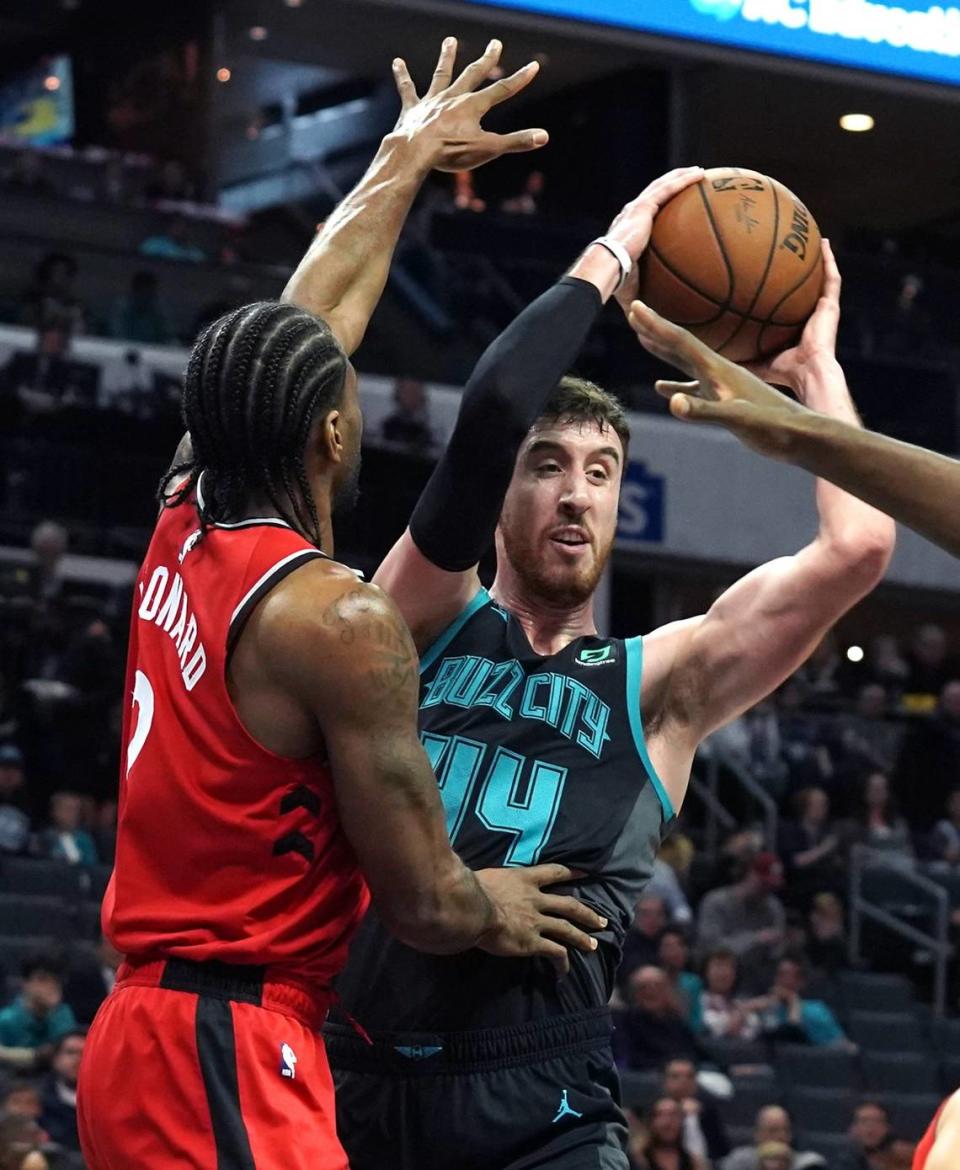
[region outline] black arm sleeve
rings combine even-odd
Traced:
[[[528,306],[485,351],[467,384],[453,435],[414,509],[409,528],[418,550],[437,567],[454,572],[464,571],[478,562],[491,542],[521,443],[558,383],[579,352],[602,306],[601,294],[592,283],[566,276]]]

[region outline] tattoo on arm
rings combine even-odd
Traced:
[[[323,612],[321,618],[323,625],[335,630],[341,643],[366,652],[371,667],[365,676],[372,695],[380,700],[401,694],[416,683],[418,676],[418,659],[409,633],[392,614],[370,604],[369,595],[365,589],[359,588],[338,596]]]

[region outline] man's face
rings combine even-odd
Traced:
[[[643,967],[631,976],[630,987],[635,1005],[640,1008],[654,1014],[661,1014],[667,1010],[669,999],[669,986],[663,971],[654,967]]]
[[[696,1080],[696,1069],[692,1062],[685,1060],[674,1060],[666,1067],[664,1075],[664,1093],[678,1102],[696,1096],[697,1089]]]
[[[803,972],[799,965],[791,960],[782,960],[778,966],[776,981],[778,986],[791,993],[798,994],[802,992],[804,984]]]
[[[64,1082],[71,1086],[76,1085],[85,1043],[85,1038],[81,1036],[70,1036],[62,1042],[53,1060],[53,1066],[55,1071]]]
[[[62,983],[58,976],[50,972],[36,971],[23,981],[22,989],[25,999],[34,1009],[42,1014],[46,1014],[58,1005],[62,999]]]
[[[757,1146],[769,1142],[781,1142],[789,1146],[792,1142],[791,1123],[787,1111],[778,1106],[768,1106],[761,1110],[757,1118],[755,1133],[755,1139]]]
[[[31,1086],[24,1085],[11,1090],[4,1099],[3,1106],[5,1112],[37,1121],[42,1111],[41,1101],[37,1089]]]
[[[642,898],[636,907],[634,922],[637,929],[649,938],[655,938],[664,928],[666,924],[666,917],[664,905],[661,899],[656,897]]]
[[[670,970],[681,971],[686,965],[689,956],[687,944],[680,935],[671,932],[663,935],[660,942],[658,957],[662,966]]]
[[[0,764],[0,797],[6,797],[11,795],[21,787],[23,782],[23,772],[19,764]]]
[[[653,1138],[659,1143],[669,1145],[676,1145],[680,1140],[683,1121],[682,1107],[676,1100],[662,1099],[654,1105],[650,1121],[650,1128]]]
[[[501,514],[498,535],[504,554],[523,584],[536,598],[556,606],[580,605],[593,594],[613,545],[624,454],[621,440],[613,429],[590,422],[551,422],[533,427],[520,451]]]
[[[877,1106],[871,1105],[865,1105],[857,1110],[851,1132],[852,1137],[861,1144],[864,1149],[869,1152],[879,1149],[889,1134],[889,1125],[885,1112]]]

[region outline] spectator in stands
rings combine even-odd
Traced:
[[[942,794],[955,787],[960,777],[960,682],[953,679],[943,685],[938,706],[932,718],[919,722],[905,737],[897,764],[897,793],[905,814],[916,828],[928,830],[942,813]]]
[[[16,744],[0,744],[0,853],[19,854],[26,851],[30,841],[31,825],[24,783],[23,756]]]
[[[702,1019],[701,997],[703,986],[701,978],[689,969],[690,953],[689,941],[686,933],[681,927],[669,926],[661,933],[658,950],[659,965],[666,972],[684,1017],[695,1032],[700,1032]]]
[[[95,954],[79,952],[72,955],[64,990],[64,997],[71,1005],[78,1020],[86,1026],[91,1023],[100,1005],[115,986],[117,970],[124,956],[102,935]]]
[[[180,202],[193,200],[195,194],[194,187],[190,182],[183,164],[177,160],[171,159],[163,163],[159,173],[146,187],[144,193],[149,200],[156,202]]]
[[[122,158],[114,156],[107,160],[99,175],[99,185],[96,197],[101,202],[116,204],[126,203],[129,198],[128,178]]]
[[[75,1030],[60,1037],[53,1048],[52,1069],[44,1084],[42,1095],[42,1111],[39,1122],[53,1142],[69,1150],[80,1151],[77,1127],[76,1102],[78,1074],[85,1044],[86,1033],[81,1030]]]
[[[646,895],[658,897],[663,901],[670,923],[685,925],[692,921],[693,914],[686,892],[685,885],[694,853],[694,845],[682,832],[674,832],[662,843],[654,862],[652,874],[645,891]]]
[[[806,908],[814,894],[822,890],[836,890],[844,888],[844,853],[841,835],[830,816],[830,801],[826,791],[818,787],[810,787],[800,790],[794,799],[797,816],[795,820],[783,822],[779,832],[778,852],[785,865],[787,900],[793,905]]]
[[[845,932],[845,920],[843,904],[835,893],[823,892],[815,896],[808,918],[806,953],[812,966],[826,974],[831,975],[848,965],[848,956]]]
[[[867,661],[872,679],[884,687],[888,695],[892,697],[900,696],[910,672],[909,664],[901,652],[899,642],[895,636],[887,634],[875,636],[870,646]]]
[[[876,770],[889,772],[895,765],[900,739],[900,729],[888,720],[888,694],[880,682],[870,682],[862,686],[858,692],[854,711],[842,715],[836,733],[834,752],[838,788],[843,788],[852,781],[859,781],[866,773]]]
[[[679,1058],[667,1061],[663,1071],[662,1092],[664,1096],[678,1102],[683,1112],[683,1135],[685,1148],[705,1154],[711,1161],[725,1156],[730,1150],[730,1143],[715,1099],[698,1086],[696,1063],[688,1059]]]
[[[804,690],[798,681],[789,678],[776,695],[779,714],[779,729],[782,755],[788,771],[790,790],[813,786],[830,786],[833,775],[833,765],[828,747],[817,724],[804,709]]]
[[[653,1102],[648,1111],[648,1138],[634,1157],[635,1170],[709,1170],[709,1163],[702,1152],[689,1149],[684,1143],[684,1114],[681,1106],[670,1098],[665,1097]]]
[[[877,1101],[863,1101],[855,1109],[853,1122],[849,1131],[850,1147],[840,1155],[833,1170],[886,1170],[888,1154],[895,1141],[886,1108]]]
[[[139,251],[141,255],[149,257],[201,263],[208,259],[206,252],[191,241],[189,224],[185,216],[174,216],[167,223],[164,230],[145,238],[140,244]]]
[[[835,633],[831,630],[826,634],[808,659],[793,676],[793,681],[800,686],[805,705],[809,707],[834,707],[841,695],[844,660],[839,652]]]
[[[681,1013],[674,997],[668,977],[659,967],[648,965],[634,971],[629,980],[627,1006],[615,1035],[618,1060],[629,1068],[638,1070],[662,1068],[668,1059],[685,1057],[696,1063],[706,1055]]]
[[[521,192],[517,195],[503,200],[501,204],[501,210],[508,214],[518,214],[532,216],[538,214],[545,187],[545,177],[542,171],[534,170],[528,175]]]
[[[870,317],[872,340],[876,352],[882,356],[898,358],[921,358],[928,360],[938,355],[938,339],[931,317],[922,303],[925,286],[923,278],[915,273],[903,275],[895,300],[891,303],[875,305]]]
[[[738,961],[734,951],[721,947],[708,954],[704,967],[705,986],[701,997],[702,1009],[702,1031],[713,1039],[749,1041],[755,1040],[761,1030],[760,1018],[750,1005],[736,997],[738,974]]]
[[[34,327],[40,332],[61,334],[68,340],[84,329],[84,307],[73,290],[79,267],[73,257],[64,253],[54,252],[44,256],[36,267],[32,284],[25,290],[20,299],[19,323]]]
[[[9,1113],[0,1116],[0,1170],[49,1170],[49,1163],[40,1148],[46,1138],[37,1122],[19,1114]]]
[[[115,860],[118,814],[118,805],[116,800],[108,799],[101,802],[98,806],[93,834],[98,857],[101,864],[112,866]]]
[[[930,712],[935,708],[938,696],[949,681],[956,676],[955,665],[948,652],[947,635],[942,628],[933,624],[926,624],[917,629],[911,641],[907,654],[908,673],[903,685],[905,703],[910,710],[921,712]]]
[[[31,1067],[47,1057],[50,1047],[62,1036],[77,1029],[77,1024],[72,1010],[63,1000],[63,965],[59,958],[51,954],[39,954],[26,958],[21,966],[22,990],[13,1003],[0,1010],[0,1062],[18,1068]]]
[[[16,191],[38,196],[56,196],[56,186],[46,170],[44,157],[37,151],[32,149],[24,149],[17,154],[12,165],[3,175],[3,186]]]
[[[798,957],[785,957],[778,963],[775,981],[765,1001],[757,1005],[760,1009],[765,1030],[773,1039],[804,1043],[816,1046],[841,1048],[847,1050],[851,1047],[833,1013],[826,1003],[820,1000],[803,998],[807,977],[804,961]]]
[[[946,799],[945,816],[937,822],[931,835],[930,846],[931,861],[939,870],[956,868],[960,860],[960,788],[954,788],[948,795]],[[0,760],[2,760],[2,749],[0,749]]]
[[[166,345],[172,340],[173,334],[159,298],[159,289],[157,275],[147,270],[139,270],[132,275],[129,290],[114,303],[110,324],[110,333],[114,338],[153,345]]]
[[[94,865],[98,862],[96,847],[89,831],[82,826],[83,805],[80,796],[72,792],[60,791],[53,794],[50,803],[51,826],[40,834],[40,849],[45,857],[65,861],[71,864]]]
[[[618,977],[622,990],[635,970],[642,966],[656,964],[659,958],[659,938],[667,923],[666,907],[663,899],[645,892],[636,905],[633,921],[624,939],[621,962]]]
[[[465,170],[454,173],[454,189],[453,204],[456,209],[480,213],[486,210],[486,202],[476,194],[473,171]]]
[[[775,854],[766,852],[758,855],[749,865],[743,877],[733,885],[713,890],[705,896],[700,905],[698,917],[698,941],[701,952],[705,953],[718,947],[727,947],[737,955],[743,972],[749,971],[758,981],[777,958],[784,942],[786,923],[784,907],[777,894],[783,883],[783,866]]]
[[[430,425],[428,392],[424,383],[416,378],[396,378],[393,391],[394,409],[383,422],[381,433],[385,441],[399,445],[414,453],[427,454],[436,442]]]
[[[30,567],[31,591],[36,601],[47,601],[59,597],[64,590],[64,579],[63,560],[68,547],[69,539],[67,528],[53,520],[44,520],[35,526],[31,534],[31,546],[32,558]]]
[[[0,1114],[11,1114],[27,1118],[38,1123],[42,1110],[40,1091],[35,1082],[22,1080],[14,1080],[0,1097]]]
[[[909,827],[904,819],[898,813],[890,788],[888,777],[882,772],[873,772],[864,782],[862,796],[862,808],[857,821],[856,834],[858,840],[873,851],[906,864],[912,864],[914,853]]]
[[[782,1106],[773,1104],[761,1108],[756,1117],[753,1143],[735,1148],[720,1165],[720,1170],[762,1170],[760,1150],[772,1143],[781,1143],[789,1153],[788,1170],[824,1170],[826,1163],[820,1155],[812,1151],[802,1152],[793,1150],[792,1124],[789,1114]]]

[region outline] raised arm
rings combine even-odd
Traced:
[[[558,383],[576,357],[602,306],[621,284],[621,264],[603,244],[593,242],[577,260],[564,278],[526,308],[482,356],[465,389],[454,433],[414,511],[410,525],[379,568],[375,579],[396,601],[422,652],[478,592],[477,563],[492,541],[519,447]],[[634,264],[648,244],[653,217],[660,206],[686,186],[702,177],[701,167],[676,170],[652,183],[616,217],[604,237],[623,249]]]
[[[960,557],[960,461],[862,428],[859,424],[808,409],[784,395],[752,373],[714,354],[710,360],[709,376],[697,383],[661,382],[657,389],[670,399],[671,412],[678,418],[724,426],[747,446],[768,457],[796,465],[832,483],[894,518],[954,555]],[[693,375],[697,372],[690,359],[683,356],[673,327],[642,305],[634,303],[629,319],[645,347]],[[777,378],[777,364],[761,372]]]
[[[566,944],[592,951],[596,942],[572,923],[591,930],[602,929],[603,919],[573,899],[544,893],[541,887],[572,878],[571,871],[559,865],[471,873],[452,850],[434,774],[417,735],[418,665],[410,637],[394,607],[382,592],[345,574],[332,576],[328,566],[319,564],[302,567],[277,598],[268,600],[258,625],[259,658],[281,689],[313,715],[323,737],[334,780],[337,804],[343,828],[359,859],[379,912],[388,928],[411,946],[437,953],[461,951],[475,945],[499,955],[543,955],[566,967]]]
[[[792,557],[778,559],[753,571],[719,597],[705,616],[667,629],[657,653],[668,656],[664,714],[691,745],[771,692],[802,663],[836,620],[880,581],[892,553],[896,533],[891,519],[823,479],[815,484],[820,528],[813,542]],[[796,349],[778,357],[773,374],[788,384],[809,407],[854,428],[860,425],[834,352],[839,312],[840,277],[827,248],[825,292]],[[686,400],[717,400],[721,359],[681,329],[667,324],[635,304],[630,319],[646,348],[697,377],[696,388],[686,387]],[[661,392],[676,393],[675,384],[666,384]]]
[[[491,108],[518,93],[534,79],[539,67],[536,62],[479,91],[500,59],[502,44],[492,39],[483,55],[451,82],[457,47],[456,38],[445,38],[429,90],[419,98],[404,62],[398,57],[392,65],[402,105],[397,126],[384,139],[365,176],[329,217],[290,280],[281,298],[324,318],[348,354],[358,347],[383,290],[397,240],[417,192],[431,169],[454,171],[475,168],[505,153],[529,151],[544,145],[549,138],[545,130],[524,130],[501,136],[484,130],[480,121]]]

